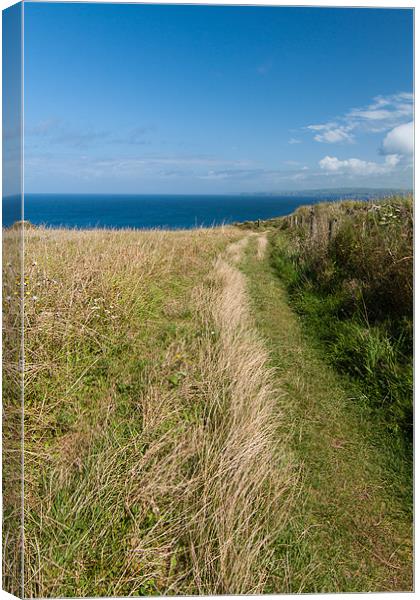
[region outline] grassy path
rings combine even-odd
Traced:
[[[300,491],[296,495],[288,526],[277,540],[276,563],[269,591],[306,592],[326,592],[408,590],[412,589],[411,551],[410,479],[408,467],[404,463],[401,454],[375,425],[372,418],[352,396],[355,390],[324,362],[320,353],[304,335],[298,317],[288,305],[286,292],[269,265],[269,258],[257,260],[264,243],[255,238],[242,267],[248,279],[248,289],[252,299],[255,322],[268,347],[280,390],[279,398],[284,416],[278,435],[290,437],[291,448],[301,475]]]
[[[36,228],[26,234],[25,338],[26,342],[25,399],[25,597],[129,596],[260,593],[407,590],[411,588],[411,541],[408,470],[400,452],[352,397],[356,392],[330,368],[305,336],[278,278],[271,272],[267,237],[231,228],[171,232],[73,231]],[[18,564],[11,552],[4,579],[6,588],[17,593]],[[16,275],[10,271],[5,296],[13,294]]]

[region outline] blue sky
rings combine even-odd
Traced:
[[[25,192],[102,193],[227,193],[337,187],[412,187],[412,114],[413,68],[412,10],[134,5],[25,3]]]
[[[2,188],[4,196],[21,194],[22,190],[21,170],[22,142],[21,128],[22,118],[22,78],[15,76],[21,72],[22,58],[22,10],[20,5],[15,4],[2,13],[2,48],[3,52],[2,63],[2,89],[3,93],[2,102],[2,120],[3,124],[2,147],[3,152],[2,159]],[[19,219],[19,210],[20,202],[14,202],[17,219]]]

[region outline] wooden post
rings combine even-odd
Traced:
[[[315,214],[313,208],[310,213],[310,234],[311,238],[315,237],[316,233],[316,229]]]

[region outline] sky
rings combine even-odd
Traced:
[[[3,127],[2,136],[2,196],[15,195],[20,195],[22,191],[21,169],[22,163],[22,78],[15,76],[21,72],[22,58],[22,11],[20,5],[14,5],[3,12],[2,17],[2,123]],[[15,203],[15,213],[19,215],[20,203],[18,199]]]
[[[413,187],[413,12],[409,9],[354,9],[216,6],[24,3],[25,192],[47,193],[131,193],[206,194],[279,191],[347,187]]]

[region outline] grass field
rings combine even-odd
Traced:
[[[26,365],[25,410],[25,596],[143,595],[165,593],[207,593],[261,591],[264,587],[273,549],[271,539],[285,513],[282,497],[287,497],[289,472],[274,436],[276,412],[269,371],[265,369],[266,352],[248,324],[244,280],[235,266],[245,241],[239,231],[232,229],[200,230],[189,232],[86,232],[28,229],[26,233],[25,314]]]
[[[410,462],[393,433],[361,402],[353,400],[357,392],[354,382],[335,371],[289,303],[287,284],[271,266],[278,233],[226,227],[185,231],[77,231],[29,228],[25,232],[25,484],[25,597],[30,597],[408,590],[412,589],[412,551]],[[4,589],[18,593],[18,540],[10,536],[4,557]],[[12,264],[4,264],[4,298],[7,314],[13,315],[19,276]],[[5,494],[5,529],[16,522],[15,497]],[[7,372],[5,392],[13,406],[13,366]],[[13,439],[12,421],[6,420],[6,435]],[[17,321],[8,320],[11,332]]]

